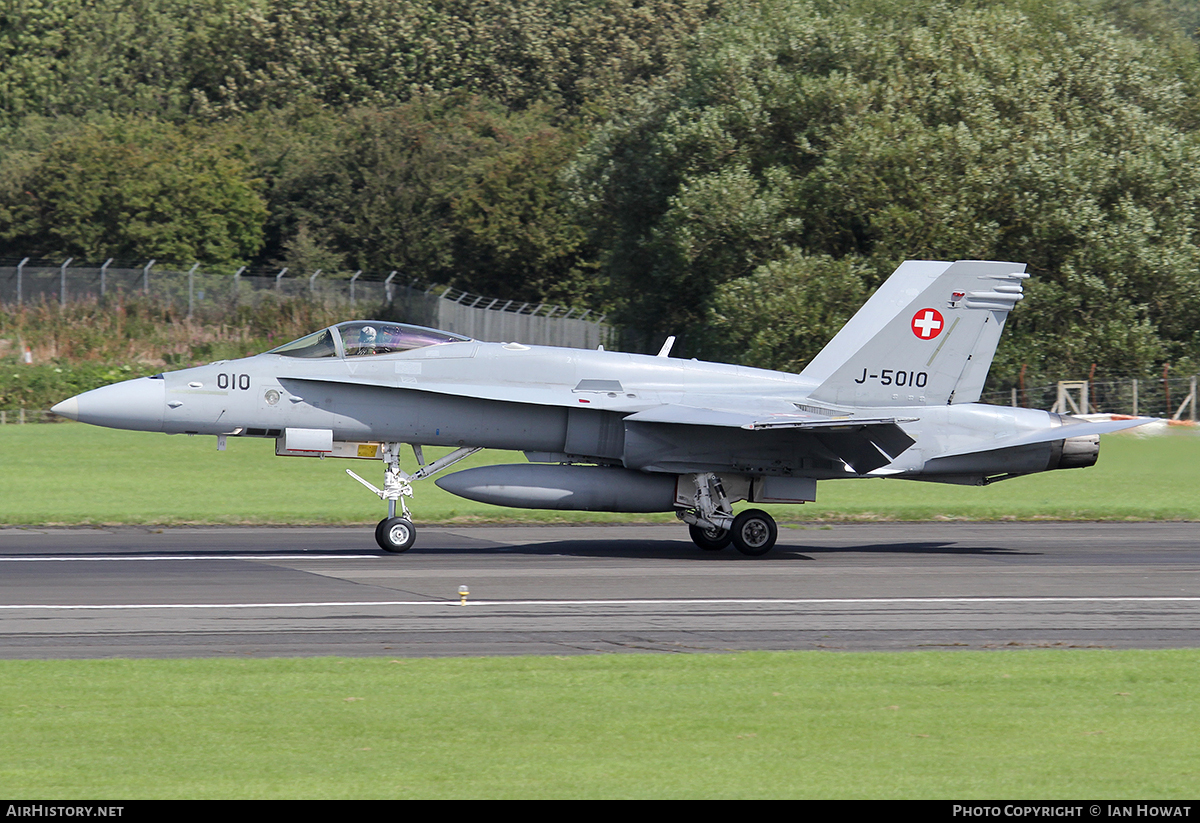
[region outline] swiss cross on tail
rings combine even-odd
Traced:
[[[944,327],[944,319],[940,312],[932,308],[923,308],[915,313],[911,321],[911,329],[919,339],[928,340],[938,337]]]

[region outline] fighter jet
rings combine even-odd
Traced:
[[[413,485],[481,449],[521,450],[529,462],[473,468],[445,475],[435,483],[452,494],[494,505],[582,511],[675,512],[700,548],[717,552],[730,544],[750,557],[766,554],[776,543],[777,525],[769,513],[753,507],[735,511],[734,504],[814,502],[819,480],[878,477],[982,485],[1041,471],[1091,466],[1098,458],[1099,435],[1140,424],[1146,419],[1097,422],[1031,409],[977,403],[1008,313],[1022,297],[1025,265],[990,261],[908,261],[902,264],[800,374],[669,357],[670,340],[656,356],[481,341],[437,330],[394,322],[355,321],[336,324],[259,355],[130,380],[83,393],[55,405],[56,414],[96,425],[157,432],[215,435],[221,450],[229,437],[274,438],[276,455],[371,459],[384,462],[384,488],[347,471],[388,505],[374,535],[385,552],[402,553],[414,544],[416,532],[407,504]],[[420,469],[410,475],[400,469],[401,447],[409,445]],[[454,449],[439,460],[426,462],[423,446]]]

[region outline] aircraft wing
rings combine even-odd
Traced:
[[[663,468],[701,463],[721,451],[729,451],[735,464],[741,455],[774,453],[777,457],[793,466],[807,457],[834,457],[861,474],[887,465],[915,442],[900,426],[900,422],[910,422],[910,418],[831,418],[800,414],[755,414],[728,409],[666,404],[624,417],[628,446],[647,441],[654,447],[646,449],[654,456],[648,463]],[[719,430],[702,434],[694,429],[709,427]]]
[[[761,409],[760,398],[728,398],[710,406],[706,395],[705,405],[663,404],[637,410],[623,417],[626,446],[624,457],[629,467],[680,473],[719,470],[740,466],[747,470],[780,469],[800,472],[813,461],[841,461],[861,475],[887,465],[915,442],[898,424],[910,418],[881,417],[841,419],[797,413],[775,413]],[[405,388],[456,396],[542,405],[564,405],[561,387],[494,387],[436,384]],[[357,387],[398,388],[379,378],[321,376],[280,378],[282,383],[335,383]],[[619,401],[611,405],[596,402],[591,409],[623,413]],[[738,410],[739,405],[760,405],[757,413]]]

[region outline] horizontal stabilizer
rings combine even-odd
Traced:
[[[1088,421],[1070,422],[1074,418],[1064,417],[1064,425],[1039,430],[1031,433],[1021,434],[980,444],[975,447],[960,449],[936,455],[933,459],[939,459],[988,451],[993,451],[1084,436],[1109,434],[1153,422],[1158,422],[1159,418],[1139,418],[1103,421]]]

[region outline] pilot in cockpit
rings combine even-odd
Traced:
[[[372,355],[376,353],[377,339],[377,332],[375,328],[371,326],[364,326],[359,333],[359,345],[353,353],[355,355]]]

